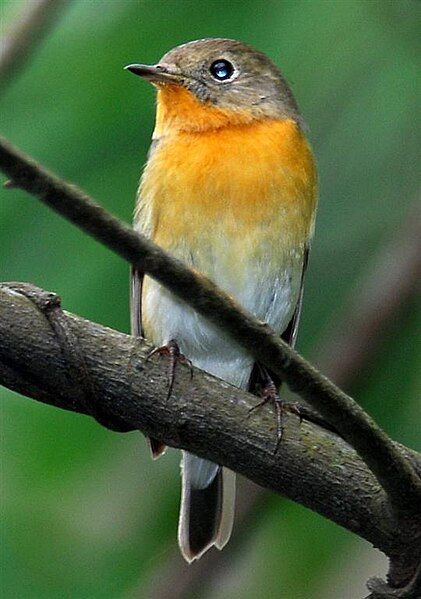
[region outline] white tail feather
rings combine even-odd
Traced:
[[[214,544],[218,549],[222,549],[229,539],[232,531],[234,512],[235,490],[235,474],[231,471],[183,451],[181,467],[182,481],[182,490],[178,532],[178,540],[181,552],[188,563],[198,559]],[[192,501],[197,492],[205,492],[213,484],[219,484],[215,480],[216,476],[221,477],[219,482],[222,495],[210,497],[211,501],[208,505],[208,512],[204,514],[206,527],[206,518],[214,517],[215,523],[214,531],[199,549],[192,549],[192,540],[195,531],[190,531],[191,510],[197,507],[197,503],[192,507]]]
[[[232,531],[234,519],[235,511],[236,485],[236,473],[226,468],[222,468],[222,474],[223,478],[222,505],[221,518],[215,543],[216,547],[220,550],[226,545],[230,538]]]

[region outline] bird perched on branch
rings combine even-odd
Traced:
[[[304,122],[288,84],[276,66],[263,54],[240,42],[226,39],[205,39],[188,43],[169,51],[156,65],[132,64],[127,69],[152,83],[157,88],[157,112],[152,144],[139,189],[134,221],[135,228],[191,267],[205,274],[258,318],[266,322],[292,345],[295,340],[302,298],[304,272],[313,231],[317,199],[317,176],[312,152],[306,139]],[[196,366],[238,387],[259,391],[264,401],[272,400],[277,410],[279,436],[283,406],[277,391],[278,381],[245,351],[157,282],[135,269],[132,275],[132,334],[143,334],[158,346],[157,352],[169,354],[173,363],[184,356]],[[183,451],[182,464],[182,493],[178,538],[183,557],[191,563],[212,546],[222,549],[230,537],[234,513],[235,481],[232,471]],[[157,458],[165,448],[161,442],[150,439],[152,455]]]

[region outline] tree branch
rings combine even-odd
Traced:
[[[372,471],[388,495],[391,505],[396,512],[418,515],[421,502],[421,481],[411,464],[397,449],[391,440],[357,403],[316,370],[278,337],[268,326],[257,320],[240,307],[225,293],[219,290],[209,279],[190,269],[104,210],[83,193],[44,170],[5,141],[0,139],[0,169],[12,179],[13,184],[36,196],[47,205],[155,279],[235,340],[255,358],[287,382],[288,386],[311,404],[356,450]]]
[[[31,55],[36,46],[44,39],[54,25],[62,10],[68,2],[68,0],[32,0],[32,2],[26,2],[24,10],[12,25],[9,30],[4,33],[0,42],[0,92],[4,89],[11,79],[20,70]]]
[[[419,599],[421,596],[421,564],[420,564],[408,584],[400,588],[394,588],[380,579],[376,578],[373,578],[368,581],[367,585],[372,594],[366,599]]]
[[[125,422],[132,428],[159,439],[171,446],[185,449],[237,471],[260,485],[280,493],[316,511],[369,541],[390,556],[401,555],[414,567],[417,556],[417,522],[403,525],[388,508],[387,496],[364,463],[347,443],[335,435],[307,422],[300,424],[298,418],[292,415],[287,418],[285,436],[278,454],[273,453],[273,417],[266,409],[248,418],[249,410],[256,401],[255,397],[197,369],[191,382],[188,368],[180,367],[173,395],[167,403],[167,363],[159,358],[146,360],[150,347],[144,339],[129,336],[61,311],[57,297],[36,288],[17,284],[1,284],[0,292],[0,382],[13,390],[54,406],[85,414],[98,412]],[[395,451],[415,464],[418,458],[411,452],[395,444]],[[85,380],[91,381],[85,399],[74,388]],[[51,322],[50,312],[60,310],[60,333],[56,332],[57,313]],[[83,357],[83,361],[71,363],[75,352]],[[83,364],[81,373],[74,368],[76,363]],[[85,401],[88,394],[90,405]]]

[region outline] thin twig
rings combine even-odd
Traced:
[[[22,11],[18,17],[0,39],[0,92],[4,89],[33,55],[35,49],[45,38],[54,26],[64,7],[68,4],[68,0],[27,0]]]
[[[421,481],[411,465],[397,450],[393,442],[356,402],[320,373],[286,344],[264,323],[258,321],[234,302],[230,297],[204,276],[190,269],[177,259],[171,257],[151,241],[138,234],[102,208],[84,193],[49,173],[15,149],[5,140],[0,140],[0,168],[19,187],[36,196],[47,205],[156,280],[234,339],[254,357],[285,381],[291,389],[312,405],[356,450],[375,475],[388,495],[392,506],[398,512],[418,514],[421,503]]]

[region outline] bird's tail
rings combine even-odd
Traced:
[[[178,540],[182,554],[189,563],[201,557],[214,544],[218,549],[222,549],[229,540],[232,529],[234,514],[235,490],[235,475],[232,471],[208,461],[183,451],[181,467],[182,475],[182,493],[178,533]]]

